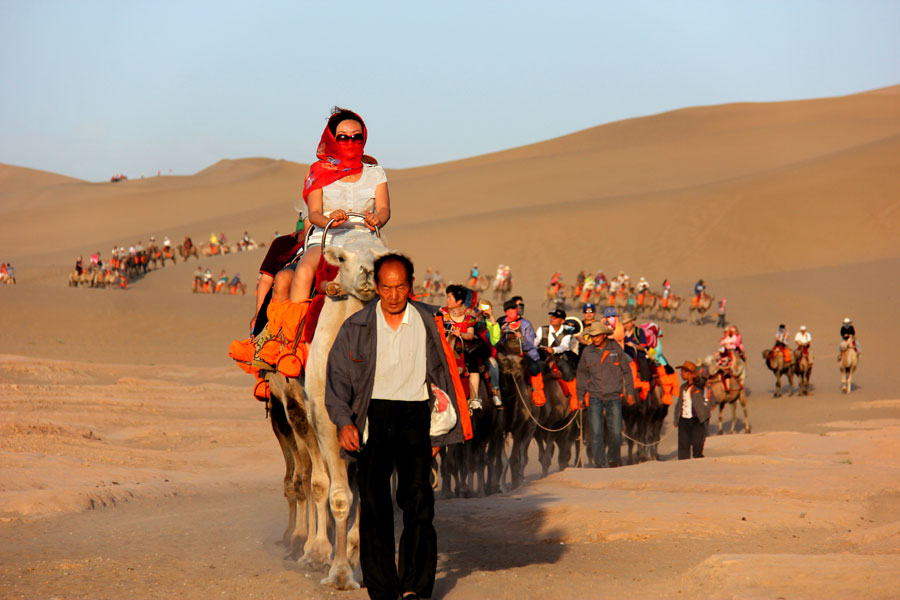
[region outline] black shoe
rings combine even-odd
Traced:
[[[401,600],[420,600],[420,596],[413,592],[407,592],[402,595],[401,596]]]

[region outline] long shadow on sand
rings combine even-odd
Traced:
[[[438,535],[438,576],[432,598],[439,599],[449,594],[459,580],[477,572],[503,571],[536,564],[556,564],[567,551],[562,530],[543,526],[547,522],[545,506],[560,499],[550,495],[530,495],[525,499],[513,495],[499,494],[490,497],[474,499],[456,499],[437,501],[435,524]],[[510,503],[525,503],[510,510]]]

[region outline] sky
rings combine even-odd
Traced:
[[[333,104],[351,108],[364,116],[369,132],[367,151],[388,168],[405,168],[463,158],[537,142],[609,122],[691,106],[746,101],[775,101],[842,95],[900,83],[900,1],[634,1],[356,2],[179,1],[0,0],[0,161],[98,182],[120,172],[132,178],[156,173],[190,175],[226,158],[265,157],[309,163]]]

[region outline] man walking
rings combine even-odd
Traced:
[[[607,337],[614,331],[603,322],[593,322],[586,333],[591,337],[591,345],[583,353],[577,370],[576,389],[579,409],[583,409],[586,402],[585,395],[589,394],[588,414],[592,444],[592,459],[596,467],[616,467],[620,465],[620,450],[622,439],[622,403],[623,387],[628,405],[635,403],[635,391],[629,364],[631,360],[620,345]],[[604,440],[604,419],[610,439]],[[604,441],[608,445],[604,453]]]
[[[683,382],[674,411],[674,425],[678,430],[678,459],[702,458],[706,436],[706,432],[711,411],[704,381],[699,377],[696,365],[686,360],[680,367]]]
[[[408,299],[413,282],[413,265],[407,257],[394,253],[378,257],[373,268],[378,299],[344,321],[329,354],[325,403],[331,420],[336,424],[342,449],[358,458],[358,482],[360,493],[360,560],[364,582],[372,599],[430,598],[435,578],[437,557],[436,532],[433,525],[434,499],[430,481],[432,447],[461,442],[472,435],[461,385],[452,376],[444,337],[435,320],[437,308]],[[460,420],[450,432],[435,438],[430,437],[431,410],[435,402],[435,387],[447,394]],[[397,502],[403,513],[403,531],[400,539],[398,560],[396,564],[390,478],[395,468],[398,474]]]

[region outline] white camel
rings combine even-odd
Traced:
[[[342,296],[327,296],[309,351],[304,386],[308,404],[309,420],[315,433],[330,479],[330,486],[326,493],[315,485],[316,467],[314,463],[312,497],[318,508],[327,498],[334,521],[335,539],[334,554],[328,576],[320,582],[340,590],[359,589],[351,562],[358,566],[359,550],[359,531],[358,504],[352,530],[347,530],[354,497],[349,484],[346,460],[341,457],[337,430],[325,408],[325,393],[327,358],[342,323],[375,297],[374,260],[389,251],[382,241],[366,232],[353,231],[344,235],[345,242],[342,247],[329,246],[324,251],[325,260],[339,268],[339,274],[335,280],[346,293]]]
[[[840,345],[839,363],[842,377],[842,392],[846,394],[850,394],[852,387],[852,376],[857,367],[859,358],[858,353],[851,340],[841,340]]]

